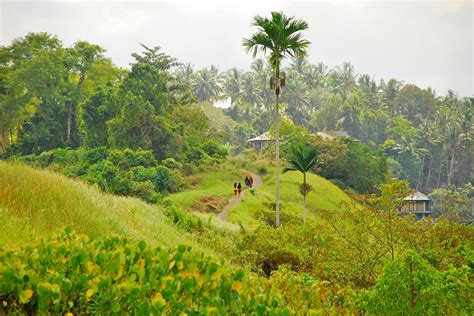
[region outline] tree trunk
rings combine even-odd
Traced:
[[[455,155],[455,148],[452,149],[451,161],[449,169],[448,178],[448,187],[451,184],[452,180],[453,173],[454,169]]]
[[[279,106],[279,93],[276,92],[276,137],[275,141],[276,147],[276,227],[277,229],[280,225],[280,159],[279,136],[280,123]],[[279,74],[277,77],[278,85],[279,87]]]
[[[428,188],[430,184],[430,180],[432,171],[432,167],[433,161],[434,160],[432,155],[431,154],[429,168],[427,177],[424,188],[426,192],[427,190],[428,192]]]
[[[439,162],[438,175],[436,188],[439,188],[440,187],[441,177],[442,170],[443,166],[443,157],[441,156],[439,160]]]
[[[423,154],[423,157],[420,165],[419,176],[417,187],[417,190],[420,190],[422,188],[423,184],[423,182],[424,166],[426,154]]]
[[[77,104],[79,96],[75,96],[69,104],[68,116],[66,141],[68,145],[72,145],[74,148],[77,144],[76,145],[77,138],[76,140],[77,130],[77,109],[78,105]],[[77,86],[78,91],[80,91],[84,83],[85,79],[85,73],[83,69],[80,74],[79,80]]]
[[[70,102],[68,108],[68,112],[67,127],[66,140],[69,145],[71,137],[72,121],[72,102]]]
[[[7,146],[8,139],[8,135],[6,130],[3,130],[1,131],[0,154],[2,154],[4,153]]]
[[[307,194],[306,189],[306,173],[304,173],[303,190],[303,210],[304,212],[303,217],[303,221],[305,224],[307,215],[306,198]]]

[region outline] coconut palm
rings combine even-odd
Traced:
[[[263,101],[260,93],[256,84],[255,74],[252,72],[248,72],[243,74],[242,79],[242,99],[244,102],[249,104],[256,108],[259,108]]]
[[[254,17],[252,25],[258,28],[257,32],[253,34],[250,38],[243,40],[243,46],[246,48],[247,52],[251,52],[254,58],[260,50],[264,55],[269,51],[268,59],[273,71],[270,81],[270,87],[275,93],[275,99],[276,133],[275,137],[276,151],[276,227],[279,227],[280,221],[280,185],[279,180],[280,164],[279,141],[279,97],[281,90],[285,84],[285,74],[280,71],[282,62],[285,58],[306,55],[306,50],[310,43],[302,37],[301,31],[307,30],[308,25],[305,21],[286,16],[281,12],[271,12],[271,18],[267,18],[259,16]]]
[[[190,63],[188,63],[183,65],[177,70],[176,74],[178,81],[188,89],[190,90],[192,87],[192,83],[194,72],[193,65]]]
[[[291,67],[300,74],[303,74],[305,70],[308,66],[309,65],[307,60],[305,56],[294,56],[296,57],[292,58]]]
[[[192,86],[194,95],[201,101],[215,101],[219,99],[222,90],[221,85],[222,78],[215,66],[211,66],[210,70],[209,68],[204,68],[196,72],[194,78]]]
[[[252,63],[251,68],[254,74],[254,78],[256,82],[258,90],[260,90],[261,94],[260,93],[263,106],[269,106],[273,101],[273,93],[267,83],[270,78],[272,73],[271,69],[265,61],[259,58]]]
[[[314,146],[307,144],[301,144],[290,148],[287,161],[288,165],[283,169],[283,173],[290,171],[300,171],[303,175],[303,183],[300,188],[300,191],[303,196],[303,221],[306,222],[306,198],[311,189],[310,185],[306,181],[306,176],[307,172],[315,168],[318,163],[319,159],[319,154],[317,150]]]
[[[235,101],[241,97],[242,95],[242,79],[243,71],[240,70],[236,68],[232,68],[227,71],[225,78],[224,86],[224,90],[226,97],[230,98],[231,104],[232,105],[234,105]]]

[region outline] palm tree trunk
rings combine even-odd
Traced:
[[[422,160],[420,166],[418,179],[417,190],[420,190],[423,186],[423,180],[424,170],[425,160],[426,154],[423,154]]]
[[[306,173],[304,173],[303,186],[303,208],[304,212],[303,217],[303,221],[305,224],[307,215],[306,198],[307,193],[306,190]]]
[[[430,182],[432,170],[432,167],[434,158],[432,155],[430,158],[430,162],[429,166],[428,173],[424,188],[425,190],[426,192],[430,186]]]
[[[448,186],[451,185],[453,173],[454,168],[455,152],[455,148],[452,149],[452,150],[450,166],[448,172]]]
[[[279,136],[280,123],[279,108],[279,93],[276,92],[276,140],[275,138],[276,144],[276,199],[276,227],[277,229],[280,225],[280,159]],[[277,76],[277,80],[279,81],[279,76]]]

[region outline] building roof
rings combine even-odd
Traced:
[[[333,139],[341,137],[350,137],[350,135],[346,132],[342,130],[340,131],[327,131],[317,132],[316,134],[321,137],[325,139],[333,140]]]
[[[427,195],[424,194],[418,191],[414,192],[408,196],[403,199],[406,201],[430,201],[430,200]]]
[[[273,139],[270,134],[270,131],[268,131],[260,135],[255,137],[248,140],[247,141],[247,142],[264,141],[268,141]]]

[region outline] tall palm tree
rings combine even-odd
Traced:
[[[291,67],[299,73],[299,74],[303,74],[305,70],[308,65],[308,62],[305,56],[294,56],[296,57],[292,58]]]
[[[262,97],[258,88],[256,84],[255,74],[252,72],[245,72],[242,77],[242,97],[243,101],[251,105],[256,108],[259,108],[263,102]]]
[[[275,92],[275,99],[276,133],[275,137],[276,151],[276,227],[279,227],[280,221],[280,185],[279,181],[280,165],[279,138],[279,97],[281,90],[285,84],[285,74],[280,71],[282,62],[285,58],[305,55],[310,42],[302,38],[302,31],[307,29],[308,25],[305,21],[286,16],[281,12],[271,12],[271,18],[267,18],[259,16],[254,17],[252,25],[258,28],[257,32],[253,34],[250,38],[243,40],[243,46],[246,48],[247,52],[251,52],[254,58],[260,50],[264,54],[269,53],[268,60],[273,70],[273,74],[270,80],[270,86]]]
[[[187,63],[178,68],[176,74],[178,81],[188,89],[191,90],[192,86],[192,82],[194,74],[194,71],[193,66],[191,63]]]
[[[289,154],[287,159],[288,165],[283,169],[283,173],[290,171],[300,171],[303,175],[303,183],[301,186],[301,193],[303,196],[303,221],[306,222],[306,198],[311,188],[306,181],[306,176],[307,172],[314,168],[318,164],[319,158],[319,154],[317,150],[314,146],[307,144],[300,144],[300,145],[290,148]]]
[[[240,70],[236,68],[232,68],[227,71],[225,78],[224,87],[224,89],[226,97],[230,98],[231,101],[231,105],[234,105],[235,101],[241,97],[242,93],[242,79],[243,71]]]
[[[214,65],[210,69],[204,68],[196,72],[194,78],[192,87],[193,89],[193,94],[201,101],[214,101],[218,100],[222,91],[221,83],[222,78]]]
[[[272,72],[271,68],[268,65],[263,59],[259,58],[252,63],[251,68],[255,76],[256,83],[258,88],[261,92],[261,99],[264,106],[269,106],[273,101],[273,92],[267,84],[268,81],[271,76]]]

